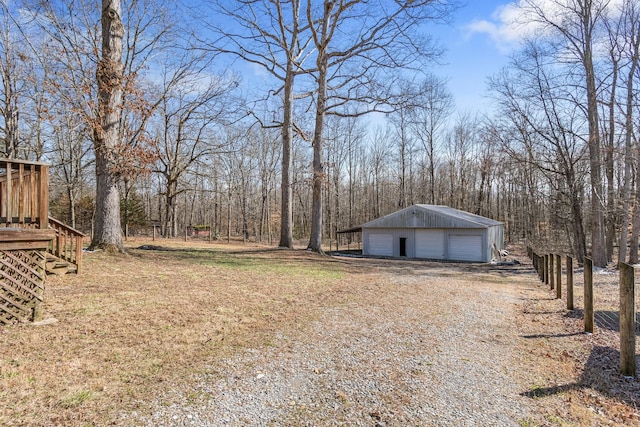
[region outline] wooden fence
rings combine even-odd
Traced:
[[[626,376],[636,376],[636,322],[635,293],[635,274],[633,266],[623,263],[619,263],[619,284],[620,288],[619,311],[620,353],[620,373]],[[563,286],[562,279],[562,258],[560,254],[548,253],[540,254],[528,246],[527,253],[532,262],[540,281],[549,286],[550,290],[555,290],[556,299],[561,299]],[[594,333],[594,303],[593,280],[593,261],[589,258],[584,259],[584,331],[588,333]],[[566,306],[568,310],[574,310],[574,268],[573,257],[565,256],[565,263],[566,278],[565,285]]]

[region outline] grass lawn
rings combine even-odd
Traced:
[[[268,345],[273,332],[313,320],[320,305],[342,304],[350,299],[341,263],[304,251],[290,251],[267,248],[158,240],[154,242],[130,241],[127,256],[116,256],[98,252],[84,254],[84,270],[78,275],[48,276],[45,294],[45,317],[58,319],[57,323],[42,326],[24,325],[0,328],[0,425],[106,425],[113,422],[120,412],[135,410],[136,402],[149,401],[164,384],[204,372],[216,360],[247,346]]]

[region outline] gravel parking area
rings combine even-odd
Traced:
[[[248,350],[222,361],[213,361],[207,373],[167,387],[165,393],[156,397],[152,413],[131,413],[123,415],[122,424],[157,426],[327,426],[332,425],[367,426],[526,426],[536,410],[534,400],[523,396],[534,380],[527,375],[526,357],[521,354],[523,341],[515,320],[526,297],[544,294],[544,290],[514,276],[465,267],[467,274],[447,265],[357,260],[352,262],[361,269],[354,298],[339,306],[328,307],[310,324],[296,325],[277,333],[269,345]]]

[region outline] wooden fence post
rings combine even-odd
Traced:
[[[548,272],[549,266],[549,261],[548,263],[549,258],[548,254],[545,254],[544,257],[544,283],[548,285],[549,283],[549,276]]]
[[[561,299],[562,297],[562,279],[561,281],[562,273],[562,266],[561,255],[557,254],[556,255],[556,295],[557,299]]]
[[[591,258],[585,257],[584,262],[584,328],[585,332],[594,333],[594,319],[593,296],[593,262]]]
[[[532,252],[531,255],[531,264],[533,265],[533,269],[537,272],[536,273],[538,272],[538,268],[536,266],[536,254]]]
[[[635,377],[636,373],[635,350],[636,337],[635,334],[635,294],[634,289],[635,283],[633,266],[621,262],[619,263],[620,277],[620,350],[620,370],[621,374],[626,376]]]
[[[539,280],[541,276],[540,274],[541,268],[541,264],[540,257],[538,254],[534,254],[534,255],[536,262],[536,272],[538,276]]]
[[[555,276],[554,271],[555,257],[553,253],[552,253],[550,254],[549,255],[549,281],[550,289],[553,290],[554,288],[554,284]]]
[[[570,256],[566,256],[567,288],[567,310],[574,310],[573,283],[573,258]]]

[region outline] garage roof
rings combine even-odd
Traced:
[[[498,221],[449,207],[440,205],[417,204],[374,220],[362,225],[362,228],[481,228],[487,228],[502,225],[502,223]]]

